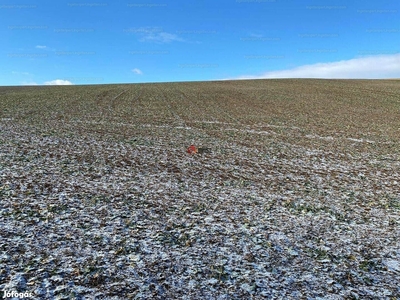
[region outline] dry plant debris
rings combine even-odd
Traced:
[[[400,163],[399,159],[400,99],[400,81],[334,80],[257,80],[197,83],[47,87],[0,87],[0,290],[32,291],[37,299],[400,299]],[[202,155],[187,155],[185,147],[192,142],[206,144],[213,151],[204,151]]]

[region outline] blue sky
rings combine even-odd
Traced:
[[[356,0],[352,1],[250,0],[231,0],[211,1],[207,0],[177,1],[80,1],[68,0],[64,1],[10,1],[0,4],[0,32],[1,36],[0,59],[0,85],[55,84],[92,84],[189,81],[230,79],[299,77],[318,78],[400,78],[400,4],[399,0],[383,1]]]

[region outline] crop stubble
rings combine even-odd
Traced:
[[[44,87],[0,87],[0,170],[1,258],[0,289],[33,290],[38,298],[98,296],[103,298],[125,295],[129,298],[259,298],[263,297],[293,299],[331,295],[338,298],[399,299],[400,266],[399,237],[400,212],[399,177],[400,82],[386,80],[297,80],[293,79],[152,84]],[[212,153],[190,156],[184,151],[191,144],[210,147]]]

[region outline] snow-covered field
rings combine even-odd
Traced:
[[[397,81],[261,80],[257,81],[68,87],[0,88],[0,291],[32,292],[36,299],[400,299],[400,155],[399,151],[400,105],[400,85]],[[192,144],[209,147],[210,153],[191,155],[185,149]]]

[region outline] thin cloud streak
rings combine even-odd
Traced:
[[[168,43],[176,41],[181,42],[182,42],[185,40],[181,38],[174,34],[169,33],[165,32],[161,32],[159,33],[151,33],[144,36],[139,40],[142,42],[147,42],[164,43]]]
[[[272,71],[259,75],[245,75],[229,79],[261,79],[284,78],[313,78],[336,79],[373,79],[396,78],[400,78],[400,53],[397,54],[360,57],[348,60],[343,60],[335,62],[310,64],[291,69],[285,70]]]
[[[142,75],[143,73],[140,69],[136,68],[132,69],[132,72],[139,75]]]

